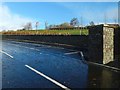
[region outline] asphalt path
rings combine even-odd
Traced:
[[[55,47],[47,45],[38,44],[22,42],[11,41],[3,40],[2,43],[2,48],[0,51],[2,55],[2,88],[57,88],[69,90],[73,88],[78,88],[97,87],[119,87],[120,83],[119,77],[120,73],[115,71],[100,67],[88,65],[88,64],[83,62],[82,58],[79,53],[80,53],[80,51],[67,49],[58,47]],[[106,80],[105,81],[105,82],[102,81]]]

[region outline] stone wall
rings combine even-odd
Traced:
[[[75,35],[66,35],[68,36],[60,35],[3,35],[3,39],[7,39],[22,40],[26,40],[40,42],[45,42],[54,45],[59,45],[63,47],[68,47],[79,50],[82,50],[87,60],[94,62],[105,64],[106,64],[114,60],[120,60],[120,27],[115,29],[112,27],[102,25],[99,25],[95,26],[88,27],[89,29],[89,36],[81,35],[83,36]]]
[[[35,41],[37,44],[37,42],[40,43],[48,44],[55,45],[67,46],[71,48],[73,47],[77,49],[83,50],[87,50],[86,49],[88,46],[88,37],[85,35],[3,35],[2,38],[5,39],[21,40]]]

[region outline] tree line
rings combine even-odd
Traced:
[[[47,21],[46,23],[45,21],[45,29],[56,28],[66,28],[79,27],[83,27],[82,24],[83,23],[79,23],[81,22],[77,19],[79,18],[73,18],[69,21],[71,22],[65,22],[61,24],[57,25],[48,25]],[[22,30],[32,30],[33,28],[32,29],[32,24],[33,23],[29,22],[24,25]],[[38,29],[39,23],[40,22],[36,22],[35,25],[36,31]],[[89,24],[92,26],[93,24],[94,26],[94,22],[92,20]]]

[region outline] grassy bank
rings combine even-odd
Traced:
[[[83,29],[79,30],[26,30],[12,31],[2,32],[3,35],[88,35],[89,33],[87,29]]]

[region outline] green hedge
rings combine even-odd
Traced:
[[[26,30],[12,31],[2,32],[2,34],[7,35],[88,35],[89,33],[90,32],[86,29],[83,29],[79,30]]]

